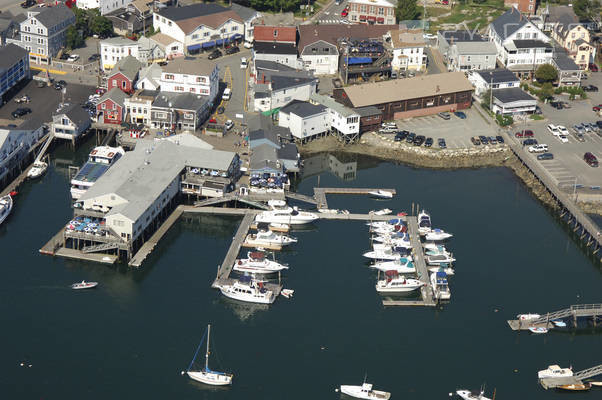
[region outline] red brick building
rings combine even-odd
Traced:
[[[115,124],[119,125],[124,121],[125,115],[125,110],[124,101],[127,96],[124,92],[117,88],[113,88],[103,95],[99,100],[96,107],[97,111],[98,123]]]
[[[107,87],[109,91],[114,88],[118,88],[125,93],[130,94],[134,93],[134,87],[138,74],[138,73],[143,66],[144,65],[135,58],[130,55],[119,60],[111,71],[109,71],[107,79]]]
[[[529,15],[534,15],[536,11],[537,7],[537,0],[504,0],[504,5],[507,7],[514,7],[522,13]]]
[[[273,26],[257,25],[253,27],[254,31],[253,34],[255,42],[265,42],[288,43],[296,45],[297,41],[297,28],[294,26],[290,27],[286,26]]]

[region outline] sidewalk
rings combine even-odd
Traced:
[[[57,68],[53,66],[33,63],[30,63],[30,69],[33,71],[42,71],[39,73],[45,75],[47,72],[51,78],[64,80],[70,83],[76,83],[84,85],[98,86],[98,76],[97,71],[76,71],[67,68],[63,69]]]

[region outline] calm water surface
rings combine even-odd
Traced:
[[[413,202],[430,210],[435,224],[456,234],[448,246],[457,257],[456,274],[451,280],[452,302],[442,309],[414,308],[384,308],[374,289],[376,277],[360,254],[369,248],[368,233],[362,222],[320,221],[313,228],[293,233],[300,242],[279,258],[290,265],[285,286],[296,290],[294,299],[279,298],[271,307],[242,305],[226,300],[209,286],[237,228],[238,219],[210,217],[184,219],[174,226],[139,271],[39,256],[38,249],[70,219],[67,163],[74,158],[67,149],[60,149],[53,154],[59,161],[41,181],[23,186],[12,215],[0,229],[0,250],[3,274],[0,283],[1,338],[3,346],[0,368],[0,394],[7,399],[78,399],[135,398],[156,399],[339,399],[334,390],[339,384],[360,384],[366,372],[374,386],[392,392],[394,399],[444,399],[458,387],[477,388],[486,382],[489,395],[496,387],[498,399],[561,399],[568,395],[540,389],[535,373],[550,364],[573,365],[577,371],[601,363],[602,332],[586,328],[576,332],[555,332],[542,336],[511,332],[505,321],[519,313],[552,311],[575,303],[600,302],[601,271],[568,236],[561,225],[530,195],[509,170],[501,168],[453,171],[425,170],[360,158],[355,180],[347,182],[319,169],[299,184],[299,190],[309,195],[318,183],[322,186],[393,187],[399,192],[394,200],[385,202],[361,197],[329,197],[330,207],[362,212],[383,207],[409,211]],[[234,386],[223,390],[210,389],[179,375],[187,367],[207,323],[213,323],[214,350],[210,366],[235,372]],[[82,279],[100,281],[99,289],[82,293],[69,290],[68,285]],[[602,390],[570,395],[574,399],[601,399]],[[84,147],[74,156],[78,165],[89,150]]]

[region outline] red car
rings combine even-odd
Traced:
[[[341,12],[341,16],[344,17],[346,17],[348,15],[348,11],[349,10],[345,9]]]
[[[534,136],[534,134],[532,130],[525,130],[517,132],[515,134],[516,139],[517,138],[530,138]]]
[[[592,111],[597,112],[601,110],[602,110],[602,104],[600,104],[598,105],[593,107],[592,110]]]
[[[589,66],[589,70],[593,72],[598,72],[599,70],[597,65],[593,63],[590,63]]]

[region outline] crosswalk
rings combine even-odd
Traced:
[[[337,24],[346,23],[346,21],[347,20],[337,19],[321,19],[317,21],[320,24]],[[344,20],[345,22],[343,22]]]

